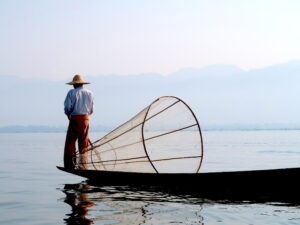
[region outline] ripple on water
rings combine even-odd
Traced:
[[[85,218],[97,224],[97,220],[101,224],[204,224],[208,225],[221,224],[239,225],[248,224],[293,224],[296,222],[300,222],[299,217],[299,206],[289,206],[277,203],[260,204],[252,202],[243,202],[215,201],[207,199],[203,199],[192,195],[181,195],[169,193],[168,191],[159,190],[153,187],[141,188],[127,186],[127,187],[104,186],[100,187],[90,185],[85,182],[70,185],[66,185],[60,189],[67,197],[60,200],[72,206],[73,211],[84,212],[80,217],[76,216],[81,220]],[[74,221],[74,214],[67,214],[66,220]]]

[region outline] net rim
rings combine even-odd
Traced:
[[[183,103],[187,110],[189,110],[195,121],[195,124],[192,126],[197,126],[198,128],[198,132],[200,139],[201,146],[201,150],[199,156],[198,156],[200,159],[199,164],[195,172],[193,173],[199,173],[203,160],[204,155],[203,140],[202,134],[199,122],[195,114],[188,104],[181,99],[175,96],[161,96],[153,101],[153,102],[143,109],[140,112],[124,123],[118,126],[118,127],[114,129],[103,137],[93,143],[92,144],[90,149],[88,150],[92,151],[97,146],[93,145],[102,140],[110,134],[124,125],[136,117],[141,113],[144,112],[145,114],[143,119],[140,124],[141,125],[141,129],[142,141],[144,150],[146,157],[154,170],[154,172],[159,173],[159,171],[158,171],[153,163],[156,160],[151,160],[147,150],[146,144],[146,140],[144,134],[144,127],[149,118],[147,118],[149,114],[149,112],[151,108],[154,104],[162,99],[167,98],[172,98],[178,100],[174,103],[176,104],[180,102]],[[94,165],[93,154],[90,155],[91,159],[91,163],[93,167],[97,170],[96,166]],[[110,139],[108,142],[111,141]],[[117,158],[114,159],[117,160]]]
[[[149,105],[142,124],[142,139],[145,153],[149,161],[156,173],[159,173],[157,169],[155,167],[152,161],[149,156],[146,145],[144,135],[144,126],[147,119],[148,114],[151,108],[151,106],[160,100],[164,98],[173,98],[178,100],[178,102],[182,102],[190,112],[194,118],[196,123],[195,125],[197,125],[200,138],[201,146],[201,150],[199,158],[200,158],[200,161],[195,173],[199,173],[199,171],[201,167],[204,155],[203,143],[203,139],[200,125],[198,120],[195,114],[188,104],[181,99],[175,96],[163,96],[161,97],[160,97],[155,100]],[[147,107],[144,109],[145,110]]]

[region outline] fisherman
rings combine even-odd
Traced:
[[[89,142],[88,132],[89,128],[89,117],[93,112],[93,95],[91,91],[84,88],[83,85],[91,83],[85,81],[81,75],[75,75],[72,81],[65,84],[73,85],[74,89],[71,89],[68,93],[64,102],[64,111],[67,116],[69,120],[69,124],[67,132],[66,137],[64,152],[64,167],[68,169],[75,169],[73,159],[74,161],[76,154],[76,149],[75,144],[78,139],[78,150],[80,154],[80,158],[79,169],[87,169],[86,162],[87,164],[87,150]]]

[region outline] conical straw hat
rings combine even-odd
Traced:
[[[80,84],[90,84],[90,82],[85,81],[81,75],[76,75],[73,77],[73,81],[67,83],[65,83],[69,85]]]

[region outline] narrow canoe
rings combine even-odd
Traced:
[[[89,170],[69,170],[62,167],[56,167],[66,172],[87,178],[95,184],[102,185],[132,185],[159,186],[169,190],[175,190],[184,193],[191,193],[196,194],[201,197],[216,199],[247,200],[274,201],[300,203],[300,184],[298,180],[300,175],[300,168],[289,168],[265,170],[240,171],[226,172],[215,172],[191,174],[171,174],[137,173]]]

